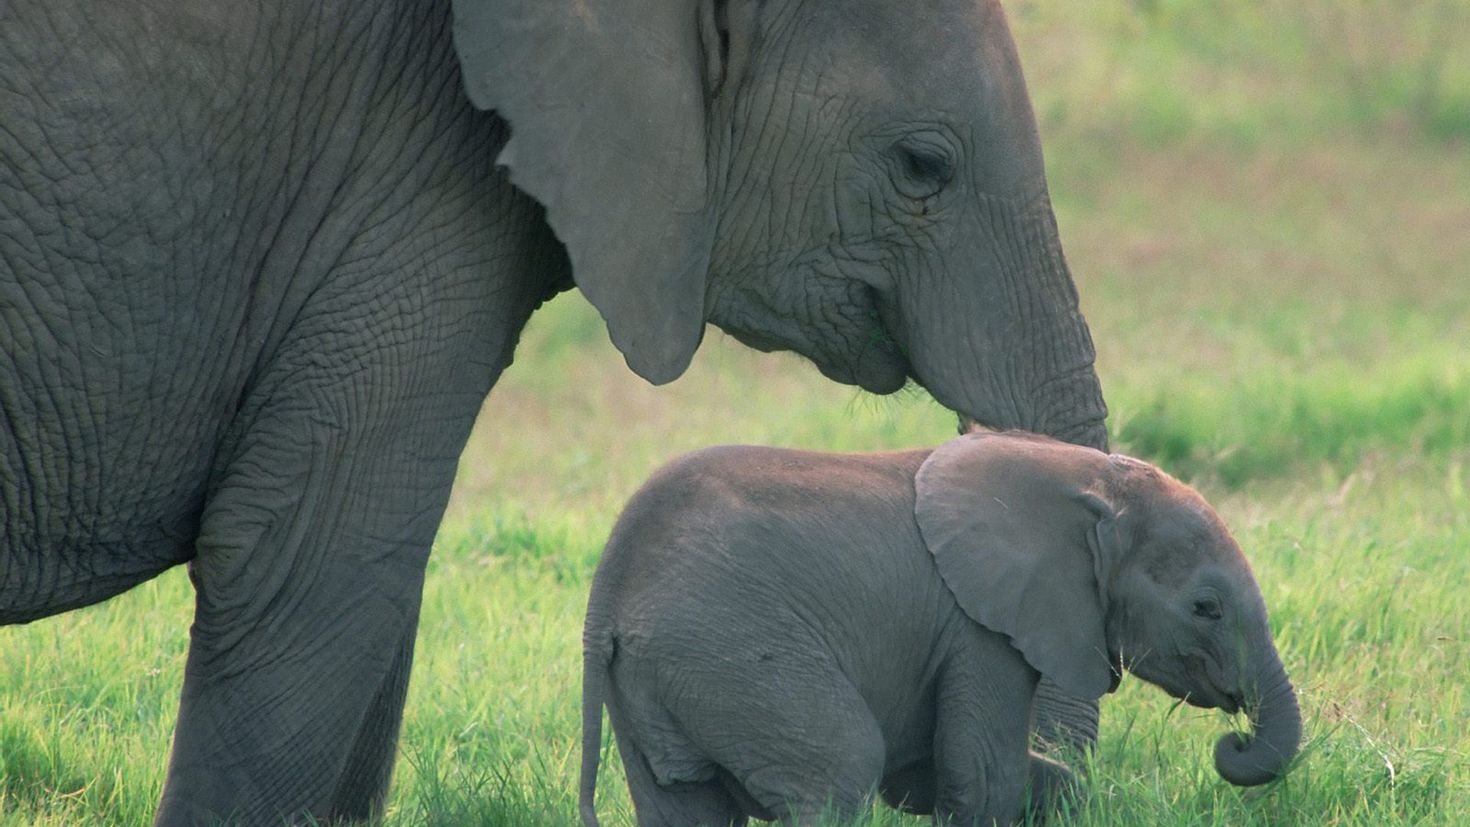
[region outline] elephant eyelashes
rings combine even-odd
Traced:
[[[1216,601],[1212,599],[1210,600],[1198,600],[1193,603],[1193,615],[1198,618],[1212,620],[1220,620],[1223,614],[1220,604]]]

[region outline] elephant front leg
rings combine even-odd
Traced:
[[[382,635],[362,635],[360,630],[344,630],[382,647],[389,657],[353,664],[311,653],[322,660],[322,673],[283,662],[261,667],[250,675],[221,675],[222,670],[195,654],[201,648],[192,645],[166,785],[155,825],[225,824],[291,824],[304,815],[330,821],[367,819],[380,809],[390,776],[412,656],[413,623],[408,623],[397,643]]]
[[[1037,690],[1034,702],[1034,731],[1040,748],[1048,752],[1059,750],[1080,753],[1088,751],[1096,744],[1099,728],[1099,706],[1097,701],[1077,698],[1064,692],[1047,678],[1043,678]]]
[[[935,824],[971,827],[1012,824],[1022,817],[1026,786],[1033,776],[1032,754],[1028,751],[1028,707],[1039,676],[1003,638],[987,631],[977,630],[946,663],[937,686],[934,750],[935,777],[933,818]]]
[[[252,413],[210,492],[191,575],[197,591],[196,611],[173,750],[157,824],[172,827],[225,820],[244,825],[369,818],[382,805],[393,761],[412,657],[424,568],[474,406],[459,423],[431,415],[436,396],[426,395],[423,406],[369,406],[374,389],[362,389],[355,408],[321,399],[327,388],[288,384]]]
[[[1073,813],[1082,799],[1083,792],[1077,781],[1076,775],[1066,766],[1045,756],[1032,753],[1029,759],[1029,773],[1025,800],[1029,823],[1045,823],[1054,814],[1069,815]]]

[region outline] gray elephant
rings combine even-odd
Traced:
[[[1253,786],[1278,777],[1299,748],[1301,722],[1296,697],[1271,640],[1265,606],[1248,564],[1222,522],[1196,492],[1147,463],[1032,435],[971,433],[931,450],[839,456],[741,445],[709,449],[672,462],[635,494],[614,528],[592,586],[585,629],[581,811],[591,827],[604,703],[618,741],[640,826],[743,825],[751,817],[809,824],[827,806],[851,814],[875,788],[890,804],[962,825],[1008,823],[1020,816],[1028,778],[1043,803],[1069,782],[1066,769],[1028,751],[1027,719],[1042,675],[1076,696],[1094,699],[1116,687],[1123,668],[1197,706],[1251,711],[1253,736],[1225,735],[1216,746],[1216,770],[1231,783]]]
[[[424,565],[469,428],[535,307],[561,290],[579,287],[600,311],[632,370],[656,383],[681,374],[711,322],[754,347],[803,353],[827,376],[883,394],[914,379],[947,407],[997,427],[1025,427],[1101,448],[1107,441],[1092,344],[1057,237],[1033,115],[999,2],[942,0],[918,14],[902,0],[396,0],[287,2],[11,0],[0,5],[0,625],[26,622],[105,599],[187,562],[198,600],[159,825],[189,824],[228,815],[243,823],[366,817],[383,801],[412,660]]]

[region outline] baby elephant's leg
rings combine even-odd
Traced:
[[[612,664],[613,686],[605,704],[616,738],[639,827],[745,827],[745,811],[729,793],[720,778],[717,766],[680,732],[678,726],[642,676],[649,666],[627,652]]]
[[[744,827],[749,822],[743,811],[716,776],[707,781],[660,784],[655,780],[647,758],[632,740],[619,734],[617,739],[639,827]]]
[[[760,805],[750,811],[774,817],[788,827],[814,825],[826,814],[848,819],[862,809],[877,786],[885,763],[884,742],[877,721],[847,677],[830,660],[782,663],[779,657],[766,669],[759,660],[749,669],[722,674],[716,679],[691,675],[685,692],[669,704],[675,719],[701,751],[730,774],[729,782],[741,792],[738,797]]]
[[[1026,811],[1033,822],[1040,823],[1053,814],[1071,814],[1082,799],[1082,790],[1075,775],[1066,765],[1036,753],[1031,753],[1026,800]]]
[[[947,661],[938,679],[934,744],[935,782],[934,823],[971,827],[1014,824],[1023,814],[1024,793],[1031,771],[1032,756],[1028,749],[1030,700],[1035,689],[1036,673],[1020,659],[1020,655],[998,636],[980,632]]]
[[[936,739],[936,793],[933,812],[934,823],[953,827],[988,827],[1014,824],[1022,816],[1026,776],[1025,725],[1015,740],[966,737],[952,722],[947,728],[942,724]]]
[[[745,772],[742,784],[784,827],[812,827],[821,823],[847,823],[867,806],[880,781],[885,759],[884,742],[877,721],[849,685],[852,696],[838,700],[825,710],[807,707],[807,730],[787,730],[801,735],[802,741],[777,746],[770,756],[783,763]]]

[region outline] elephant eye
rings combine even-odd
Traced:
[[[1193,613],[1195,617],[1212,620],[1220,620],[1223,614],[1220,604],[1215,599],[1205,599],[1201,600],[1196,600],[1193,604]]]
[[[893,148],[898,165],[896,183],[904,195],[918,199],[928,198],[940,192],[952,179],[956,170],[956,165],[951,154],[944,148],[930,141],[916,140],[899,141]]]
[[[948,182],[953,173],[953,166],[949,159],[940,153],[918,148],[904,147],[901,151],[906,173],[914,178],[943,184]]]

